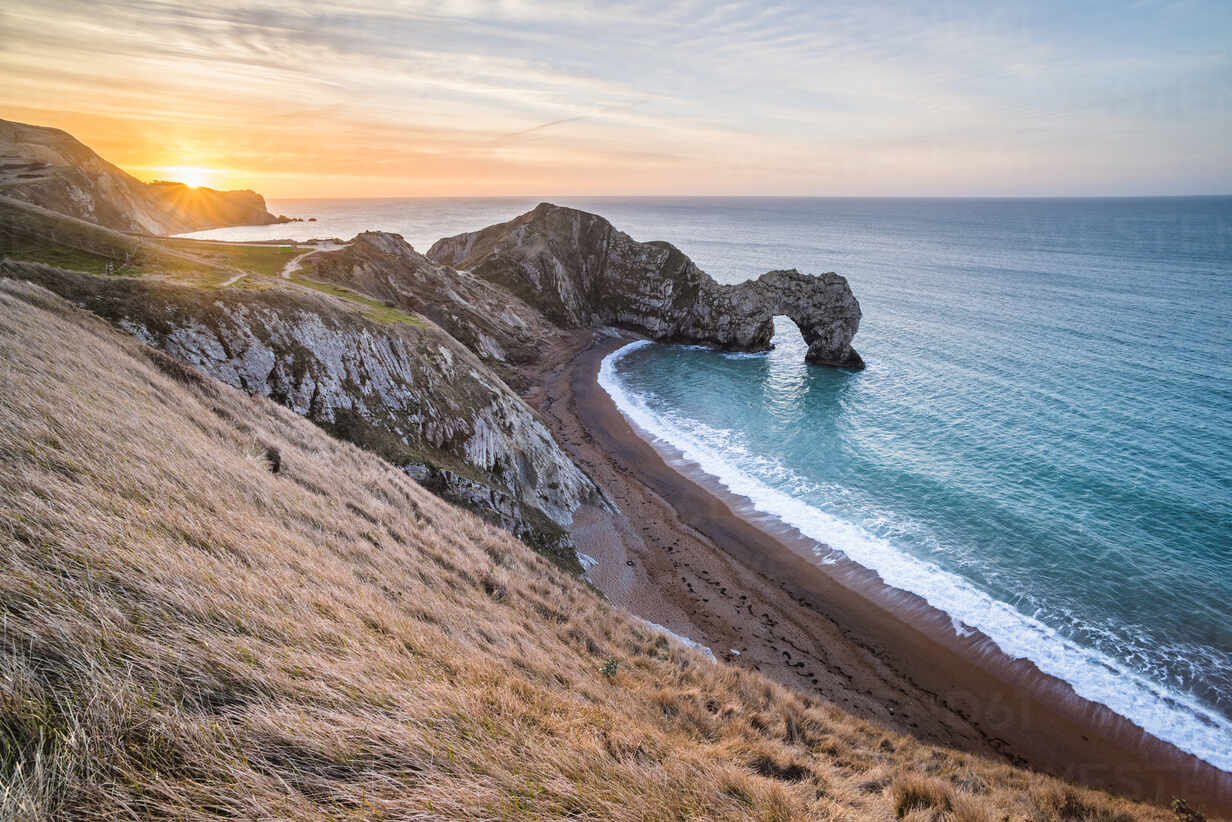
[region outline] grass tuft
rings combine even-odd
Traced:
[[[932,810],[944,813],[952,810],[952,796],[948,787],[939,781],[913,776],[908,776],[895,782],[892,790],[893,808],[896,817],[901,819],[916,810]]]

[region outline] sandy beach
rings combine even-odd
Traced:
[[[615,516],[594,506],[579,511],[573,533],[581,550],[599,561],[587,576],[614,604],[710,647],[716,656],[843,707],[851,713],[926,741],[999,758],[1082,783],[1158,802],[1181,796],[1232,813],[1232,776],[1158,739],[1106,708],[1078,697],[1067,683],[1042,673],[1030,662],[1010,659],[978,632],[957,636],[949,617],[913,595],[886,586],[873,574],[852,564],[820,567],[808,559],[815,545],[794,531],[755,513],[748,504],[648,442],[636,433],[595,379],[603,357],[634,338],[582,330],[547,353],[538,379],[523,387],[524,396],[539,411],[562,446],[605,488],[621,512]]]

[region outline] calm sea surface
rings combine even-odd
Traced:
[[[865,314],[855,345],[869,367],[851,374],[803,364],[803,342],[789,319],[777,320],[776,350],[764,355],[735,355],[677,346],[637,344],[607,359],[600,380],[629,417],[755,506],[879,573],[889,584],[918,593],[953,617],[956,631],[977,626],[1013,656],[1024,656],[1150,731],[1227,770],[1232,764],[1232,197],[1086,200],[640,199],[554,200],[601,213],[637,239],[672,241],[720,282],[735,282],[782,267],[846,274]],[[276,201],[273,211],[317,217],[319,222],[207,232],[201,236],[238,239],[342,237],[370,228],[400,232],[422,252],[438,237],[505,220],[534,206],[534,199]],[[818,563],[834,561],[829,551],[818,549]]]

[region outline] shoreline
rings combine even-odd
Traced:
[[[615,604],[711,647],[717,657],[760,671],[782,683],[829,700],[853,714],[924,741],[1021,764],[1078,783],[1164,804],[1178,795],[1212,813],[1232,814],[1232,775],[1155,737],[1106,707],[1079,697],[1067,682],[1043,673],[1027,659],[1011,659],[979,631],[957,636],[949,616],[916,595],[885,585],[875,573],[847,560],[823,568],[809,559],[817,543],[760,511],[634,428],[596,381],[602,358],[639,336],[624,334],[604,337],[589,331],[575,339],[527,400],[538,407],[562,445],[614,497],[622,513],[613,517],[591,508],[580,511],[574,531],[580,549],[601,561],[588,577]]]

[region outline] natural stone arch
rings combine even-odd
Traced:
[[[792,269],[768,272],[756,280],[719,288],[727,290],[730,302],[727,311],[738,316],[743,314],[757,330],[746,344],[736,343],[752,350],[764,350],[769,347],[773,332],[773,317],[786,316],[797,326],[808,348],[805,360],[811,363],[838,367],[859,369],[864,367],[863,361],[850,344],[858,328],[861,315],[859,305],[843,277],[833,273],[811,276]],[[714,343],[730,346],[720,333]]]
[[[461,269],[510,291],[562,327],[609,325],[633,330],[659,341],[706,344],[730,350],[759,351],[768,349],[773,333],[773,315],[786,315],[796,324],[809,348],[805,359],[812,364],[861,369],[864,363],[850,345],[861,319],[859,304],[844,278],[832,272],[815,276],[792,270],[772,271],[755,280],[735,285],[720,285],[679,250],[667,242],[637,242],[597,215],[544,203],[512,221],[437,241],[427,255],[435,261]]]

